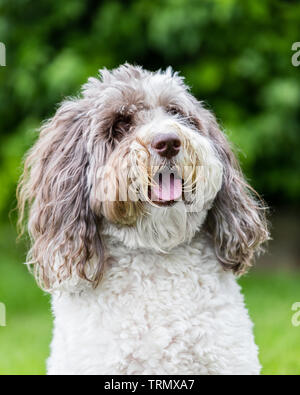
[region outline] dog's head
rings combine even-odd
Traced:
[[[91,78],[83,88],[82,97],[63,102],[54,117],[43,126],[38,139],[26,158],[24,174],[19,186],[20,223],[24,219],[27,203],[29,207],[28,229],[32,242],[29,261],[34,264],[37,277],[45,288],[51,288],[52,279],[61,281],[74,273],[97,284],[101,276],[105,254],[104,238],[114,238],[131,248],[144,248],[167,253],[179,244],[190,241],[200,229],[211,237],[220,263],[238,273],[244,272],[249,266],[253,254],[268,237],[263,207],[243,178],[240,168],[224,135],[220,130],[213,115],[207,110],[190,94],[181,77],[171,71],[153,73],[126,64],[111,72],[103,69],[100,79]],[[97,262],[91,269],[90,261]]]

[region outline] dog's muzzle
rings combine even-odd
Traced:
[[[177,155],[179,153],[181,145],[181,142],[179,138],[176,133],[168,133],[164,134],[162,133],[156,135],[153,140],[151,146],[154,150],[156,152],[162,157],[165,158],[170,159]]]

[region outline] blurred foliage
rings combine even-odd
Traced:
[[[170,65],[184,75],[194,94],[212,108],[231,139],[239,148],[240,157],[247,176],[258,190],[272,203],[297,202],[300,196],[300,163],[299,112],[300,94],[299,87],[300,69],[291,65],[292,43],[300,40],[299,26],[300,14],[300,3],[291,1],[262,0],[166,0],[98,1],[67,0],[59,2],[48,0],[0,0],[0,40],[7,46],[7,67],[0,67],[0,214],[6,216],[7,210],[15,205],[14,196],[15,185],[20,173],[22,156],[35,138],[35,131],[43,119],[52,115],[58,103],[66,96],[76,94],[81,84],[103,67],[112,68],[126,61],[141,65],[152,70]]]

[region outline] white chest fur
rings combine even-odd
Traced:
[[[169,254],[160,254],[142,251],[130,251],[121,247],[111,246],[113,258],[99,287],[95,290],[89,288],[78,294],[65,292],[53,295],[53,308],[55,319],[54,338],[52,344],[52,352],[48,364],[49,374],[240,374],[258,374],[260,369],[257,352],[252,333],[252,324],[248,316],[239,287],[232,273],[223,270],[206,243],[195,241],[189,246],[179,246]]]

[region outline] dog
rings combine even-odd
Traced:
[[[269,237],[264,203],[247,183],[228,141],[211,112],[191,94],[182,77],[170,68],[165,71],[151,72],[140,67],[126,64],[111,71],[104,69],[100,71],[100,78],[90,78],[83,88],[80,96],[63,101],[52,119],[43,124],[36,142],[26,156],[23,173],[18,187],[19,225],[28,229],[31,245],[27,260],[40,286],[52,295],[54,322],[53,338],[47,366],[48,375],[123,374],[193,374],[197,375],[242,374],[259,374],[261,369],[251,323],[236,277],[247,271]]]

